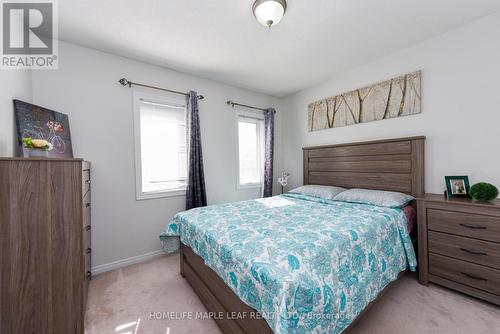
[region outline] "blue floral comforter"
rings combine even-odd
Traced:
[[[417,260],[407,231],[406,218],[401,210],[361,204],[329,201],[297,194],[287,194],[269,198],[204,207],[179,213],[161,234],[161,238],[180,235],[181,242],[191,247],[226,283],[244,302],[261,313],[275,333],[341,333],[388,283],[395,280],[400,272],[408,267],[414,272]]]

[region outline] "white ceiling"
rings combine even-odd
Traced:
[[[288,9],[281,23],[270,30],[258,24],[252,13],[252,0],[59,0],[60,39],[73,43],[167,67],[202,77],[277,96],[283,96],[314,85],[334,76],[337,71],[362,64],[500,10],[500,0],[288,0]]]

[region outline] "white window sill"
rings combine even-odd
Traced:
[[[162,198],[171,197],[176,197],[185,196],[186,194],[186,190],[184,189],[178,189],[174,190],[170,190],[168,191],[156,192],[140,193],[136,194],[136,201],[145,200]]]
[[[263,188],[262,187],[263,185],[259,183],[255,183],[257,184],[238,184],[237,187],[238,190],[251,189]]]

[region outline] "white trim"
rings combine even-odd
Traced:
[[[258,183],[240,184],[239,165],[239,122],[240,118],[247,118],[250,120],[254,120],[257,125],[257,131],[259,131],[258,138],[262,142],[259,145],[259,155],[261,160],[260,162],[263,166],[264,159],[263,155],[264,155],[263,149],[264,141],[263,135],[264,127],[264,115],[260,112],[256,112],[237,109],[235,113],[236,142],[236,190],[251,189],[263,189],[263,171],[261,171],[261,181]]]
[[[141,91],[133,91],[133,114],[134,125],[135,167],[135,177],[136,201],[167,197],[185,196],[186,190],[184,189],[174,189],[166,191],[150,192],[142,192],[142,182],[141,145],[140,122],[140,102],[145,101],[154,104],[170,105],[176,107],[186,109],[186,102],[181,98],[177,98],[156,94],[145,93]]]
[[[136,193],[136,200],[144,200],[151,199],[168,197],[185,196],[187,190],[183,189],[174,189],[172,190],[157,192],[147,192],[145,193],[140,191]]]
[[[117,269],[149,260],[159,257],[165,254],[163,250],[158,250],[153,252],[140,255],[124,259],[112,262],[105,264],[95,266],[91,268],[92,274],[93,276],[109,271]]]
[[[250,111],[238,109],[236,107],[236,115],[255,119],[263,120],[265,119],[263,113],[259,111]]]
[[[249,189],[259,189],[263,186],[262,185],[261,183],[256,183],[240,184],[238,181],[237,184],[237,188],[238,190]],[[239,175],[238,178],[239,180]]]

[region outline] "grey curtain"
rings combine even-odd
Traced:
[[[265,151],[264,174],[264,180],[263,197],[268,197],[272,196],[273,184],[273,171],[274,137],[274,120],[275,110],[272,108],[268,108],[264,113],[264,119]]]
[[[186,189],[186,210],[207,205],[206,192],[204,176],[202,149],[198,105],[198,96],[196,92],[190,91],[187,97],[187,115],[186,119],[187,135],[188,172],[187,186]]]

